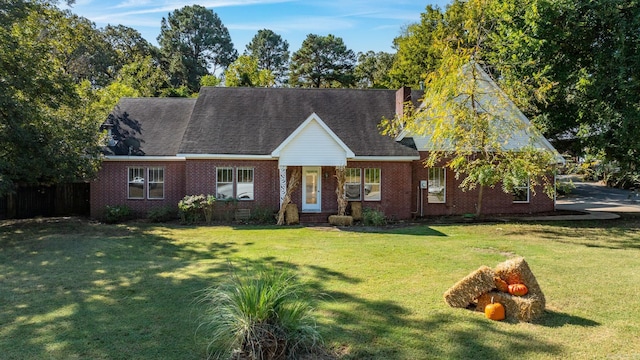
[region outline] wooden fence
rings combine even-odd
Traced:
[[[61,184],[50,186],[39,186],[21,187],[13,194],[0,198],[0,219],[23,218],[59,216],[89,216],[90,212],[90,187],[88,183],[74,183],[70,184]]]

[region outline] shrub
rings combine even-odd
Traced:
[[[204,195],[186,195],[178,204],[178,206],[180,217],[183,223],[195,223],[201,220],[203,215],[202,204],[206,199]]]
[[[209,329],[211,336],[209,350],[213,358],[272,359],[295,359],[320,347],[322,340],[313,317],[311,304],[304,296],[306,287],[301,283],[287,270],[278,271],[272,268],[262,268],[253,273],[247,272],[241,276],[232,272],[228,281],[216,287],[207,289],[201,299],[206,308],[200,328]]]
[[[387,223],[386,218],[383,212],[375,209],[369,208],[363,208],[362,218],[363,224],[367,226],[382,226]]]
[[[125,205],[118,205],[112,206],[106,205],[104,213],[104,222],[111,224],[122,222],[131,219],[133,215],[133,212],[131,208]]]
[[[265,207],[257,206],[251,211],[251,220],[261,224],[274,224],[276,221],[275,212],[271,209]]]
[[[163,206],[152,209],[148,212],[147,217],[150,221],[155,222],[167,222],[176,219],[177,215],[176,209],[170,206]]]

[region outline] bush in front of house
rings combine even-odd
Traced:
[[[200,300],[205,309],[199,329],[208,331],[211,340],[209,345],[210,357],[220,359],[295,359],[322,348],[322,339],[316,327],[316,322],[313,316],[311,303],[305,296],[307,288],[289,270],[277,270],[273,268],[262,268],[251,272],[247,271],[242,274],[232,273],[226,282],[206,290]]]
[[[111,224],[118,223],[129,220],[133,217],[133,212],[131,208],[125,205],[116,205],[112,206],[106,205],[104,213],[104,222]]]
[[[365,226],[381,226],[386,225],[387,221],[385,215],[382,211],[370,208],[364,208],[362,215],[362,221]]]
[[[147,215],[148,219],[153,222],[158,223],[168,222],[177,219],[177,212],[175,208],[170,206],[162,206],[160,207],[154,208],[149,211]]]
[[[260,206],[256,206],[251,212],[250,220],[257,223],[262,224],[275,224],[276,220],[276,214],[273,209],[268,208]]]
[[[206,200],[206,196],[202,194],[200,195],[188,195],[183,198],[178,204],[178,208],[180,217],[183,223],[196,223],[202,220],[204,214],[203,209],[203,204]]]

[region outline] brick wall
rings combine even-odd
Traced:
[[[149,210],[164,206],[177,207],[178,202],[184,197],[185,181],[185,163],[178,161],[168,161],[164,162],[152,161],[134,161],[130,162],[114,161],[104,161],[96,179],[91,182],[90,199],[90,213],[92,218],[102,218],[105,206],[122,205],[129,206],[139,216],[145,216]],[[164,167],[164,199],[146,199],[146,194],[144,199],[128,199],[128,167],[141,167],[146,169],[150,167]]]
[[[424,216],[458,215],[476,212],[476,206],[478,202],[478,189],[463,191],[459,186],[463,179],[456,180],[452,170],[446,169],[446,203],[427,203],[427,189],[419,190],[419,180],[428,180],[428,170],[421,161],[414,161],[413,166],[413,174],[412,195],[413,203],[419,217],[421,209]],[[555,207],[554,200],[546,195],[541,187],[535,189],[536,195],[530,190],[530,198],[528,203],[514,203],[512,195],[504,192],[499,184],[494,188],[484,188],[482,207],[482,214],[499,214],[514,213],[518,214],[529,213],[536,213],[553,211]],[[421,158],[426,159],[426,153],[421,153]]]
[[[217,168],[221,167],[230,168],[234,168],[234,180],[236,175],[235,169],[239,167],[254,168],[254,200],[243,200],[238,202],[238,208],[254,208],[258,206],[264,208],[271,209],[276,212],[279,207],[279,179],[278,162],[269,160],[187,160],[186,165],[186,180],[185,195],[212,194],[216,195],[216,184]]]

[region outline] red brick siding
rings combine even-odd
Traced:
[[[122,205],[129,206],[139,216],[145,216],[149,210],[164,206],[177,207],[177,203],[184,197],[185,177],[185,163],[177,161],[158,162],[154,161],[134,161],[130,162],[114,161],[104,161],[96,179],[91,182],[90,197],[91,217],[100,218],[104,215],[105,206]],[[128,167],[141,167],[146,169],[152,167],[164,167],[164,199],[128,199]]]
[[[258,206],[276,211],[279,207],[279,182],[278,161],[272,160],[187,160],[186,165],[186,182],[185,195],[212,194],[216,194],[216,184],[217,168],[221,167],[234,168],[234,182],[235,184],[237,174],[235,169],[239,167],[250,168],[254,168],[254,200],[238,201],[238,208],[254,208]]]
[[[422,212],[423,216],[457,215],[471,213],[475,213],[478,200],[478,189],[463,191],[459,186],[463,179],[456,180],[454,173],[446,168],[446,203],[427,203],[427,190],[419,190],[419,180],[428,180],[428,170],[422,161],[414,161],[413,166],[413,175],[412,196],[414,204],[420,204],[420,192],[422,192]],[[498,184],[495,188],[485,188],[482,201],[482,214],[534,213],[554,211],[554,200],[548,197],[541,188],[536,188],[536,195],[530,190],[530,201],[526,203],[514,203],[512,195],[505,193]],[[425,159],[427,154],[421,151],[421,158]],[[420,215],[420,207],[418,206],[418,215]]]

